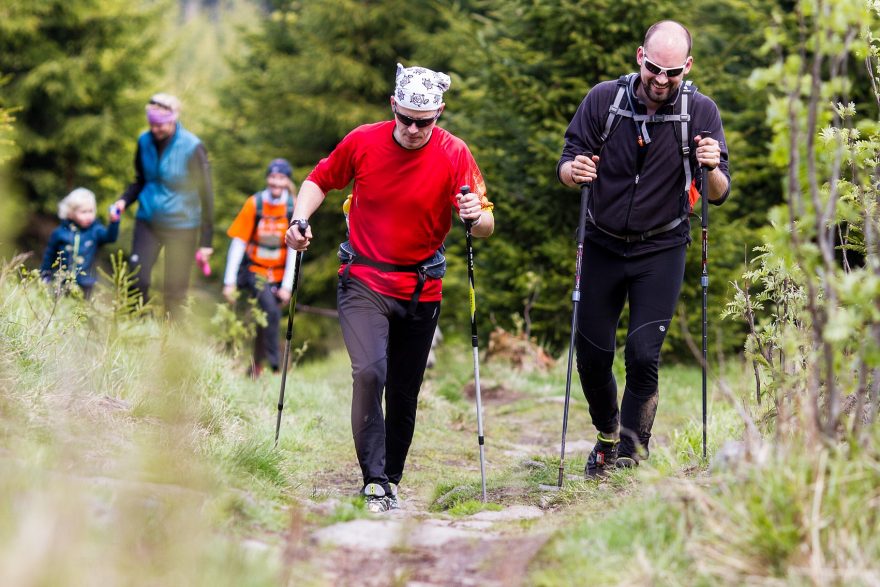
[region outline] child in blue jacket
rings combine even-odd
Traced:
[[[76,188],[60,202],[58,215],[62,222],[51,234],[41,265],[41,275],[46,282],[51,281],[60,270],[62,276],[75,281],[82,290],[85,297],[89,297],[96,281],[94,264],[99,247],[104,244],[116,242],[119,230],[119,213],[111,208],[109,228],[96,219],[96,199],[93,192],[84,188]]]

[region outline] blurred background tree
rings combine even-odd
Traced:
[[[131,142],[141,125],[143,96],[149,94],[150,81],[159,64],[151,58],[160,32],[154,21],[161,3],[134,3],[124,0],[44,0],[39,2],[5,2],[0,9],[0,72],[6,82],[0,89],[0,106],[16,109],[15,138],[17,150],[10,172],[26,198],[33,220],[20,224],[31,228],[21,236],[23,246],[40,248],[52,226],[40,220],[41,216],[54,216],[57,201],[72,189],[80,185],[90,187],[104,202],[119,194],[125,182],[131,179]]]
[[[760,241],[755,230],[766,223],[766,211],[781,200],[779,175],[765,164],[772,135],[765,122],[766,98],[745,83],[753,70],[769,63],[763,40],[767,13],[790,18],[791,3],[780,0],[695,0],[682,15],[679,4],[663,0],[648,5],[631,0],[598,0],[588,6],[572,0],[428,0],[416,4],[399,0],[144,0],[132,4],[117,0],[48,1],[0,8],[0,71],[10,82],[0,88],[0,107],[21,107],[15,129],[20,152],[6,170],[24,189],[31,219],[54,213],[55,203],[73,185],[87,185],[109,202],[131,180],[135,137],[144,127],[142,103],[159,89],[180,95],[184,104],[183,123],[205,140],[213,166],[216,195],[216,249],[226,252],[225,230],[247,196],[263,186],[266,162],[279,155],[293,161],[297,183],[356,125],[391,118],[388,104],[396,63],[421,64],[451,73],[453,81],[441,125],[466,140],[484,171],[498,219],[496,236],[476,244],[479,331],[486,335],[495,324],[511,330],[522,327],[557,353],[568,341],[578,193],[560,186],[555,175],[564,129],[591,85],[636,70],[635,52],[651,22],[667,17],[680,18],[694,32],[694,83],[720,105],[732,159],[733,193],[724,207],[712,209],[710,235],[712,336],[728,352],[741,348],[742,326],[714,320],[729,295],[727,283],[740,273],[745,252]],[[306,259],[300,301],[331,309],[335,304],[335,248],[346,232],[340,206],[347,191],[332,194],[313,220],[319,237]],[[448,240],[450,261],[443,322],[466,330],[467,308],[462,231],[457,223]],[[691,331],[699,332],[699,246],[691,247],[681,307]],[[669,354],[685,356],[678,324],[670,332]],[[43,243],[33,233],[20,238],[19,247],[39,250]]]

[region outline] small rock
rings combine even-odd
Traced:
[[[494,511],[488,510],[479,512],[471,516],[470,519],[495,522],[500,521],[505,521],[531,519],[542,517],[543,513],[539,508],[532,506],[515,505],[502,510]]]

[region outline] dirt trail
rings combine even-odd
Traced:
[[[428,511],[430,505],[404,495],[400,510],[321,527],[304,520],[314,520],[331,511],[340,501],[333,499],[320,503],[308,502],[301,505],[308,510],[294,512],[287,540],[285,559],[289,574],[288,584],[355,585],[362,587],[397,585],[412,587],[445,586],[468,586],[509,587],[523,584],[530,563],[550,537],[542,530],[524,530],[523,521],[541,519],[548,511],[532,504],[522,489],[506,488],[490,492],[489,502],[501,505],[501,510],[479,512],[471,516],[457,517]],[[529,425],[529,418],[539,418],[537,414],[527,413],[516,416],[521,421],[514,441],[502,443],[508,448],[493,447],[495,465],[510,466],[527,454],[535,454],[538,446],[553,446],[553,441],[536,432],[537,427]],[[502,393],[489,395],[484,405],[487,417],[516,399]],[[326,479],[332,494],[343,495],[352,487],[352,479]]]
[[[480,520],[479,515],[457,520],[405,511],[342,523],[305,533],[297,546],[288,551],[296,573],[297,563],[308,562],[312,570],[318,570],[327,584],[374,586],[398,585],[419,586],[475,585],[500,587],[520,584],[529,563],[547,539],[545,535],[514,534],[502,529],[503,521]],[[514,516],[541,516],[540,509],[530,508],[537,511],[517,511]]]

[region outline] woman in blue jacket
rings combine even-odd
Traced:
[[[155,94],[146,106],[146,114],[150,129],[139,136],[135,158],[136,179],[114,205],[121,213],[134,202],[138,203],[130,264],[141,269],[136,275],[136,287],[147,301],[152,271],[161,250],[165,250],[164,300],[166,309],[173,316],[184,302],[195,255],[205,264],[213,251],[211,245],[213,226],[213,193],[206,149],[198,137],[184,128],[179,122],[180,102],[176,97],[166,94]]]

